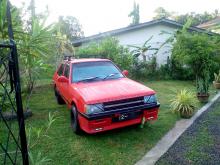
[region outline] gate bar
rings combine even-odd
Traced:
[[[19,69],[18,62],[17,48],[15,43],[14,42],[14,37],[13,32],[11,19],[10,4],[9,0],[7,2],[7,17],[8,29],[8,33],[11,45],[13,45],[12,50],[11,57],[14,64],[13,67],[13,75],[15,91],[16,100],[17,112],[17,116],[19,127],[19,131],[21,146],[21,151],[22,155],[23,165],[29,165],[28,156],[27,142],[25,130],[25,126],[22,101],[21,93]]]

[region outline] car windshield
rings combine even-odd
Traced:
[[[72,71],[72,82],[87,82],[103,80],[110,79],[117,79],[123,77],[124,77],[119,70],[112,62],[106,61],[97,61],[95,62],[87,62],[77,63],[73,64]]]

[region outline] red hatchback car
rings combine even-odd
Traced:
[[[108,59],[74,59],[68,58],[62,62],[53,77],[55,95],[59,104],[63,104],[66,103],[69,109],[71,109],[70,113],[71,119],[71,125],[75,133],[78,133],[82,130],[90,134],[127,126],[137,124],[151,120],[157,120],[159,105],[155,96],[155,91],[139,83],[127,78],[128,71],[121,72],[119,68]]]

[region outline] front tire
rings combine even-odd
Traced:
[[[73,105],[72,104],[71,111],[71,125],[72,129],[75,134],[81,134],[82,131],[79,124],[78,117],[78,113],[76,107]]]

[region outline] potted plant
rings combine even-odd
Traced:
[[[198,78],[197,83],[197,96],[198,100],[202,103],[207,103],[209,98],[209,84],[208,77],[204,77],[206,78]]]
[[[214,73],[215,80],[213,82],[214,86],[216,89],[220,89],[220,69],[218,74],[216,73]]]
[[[188,90],[184,89],[185,90],[181,90],[171,102],[172,111],[179,114],[182,118],[189,118],[194,114],[196,106],[196,101],[194,95],[190,92]]]

